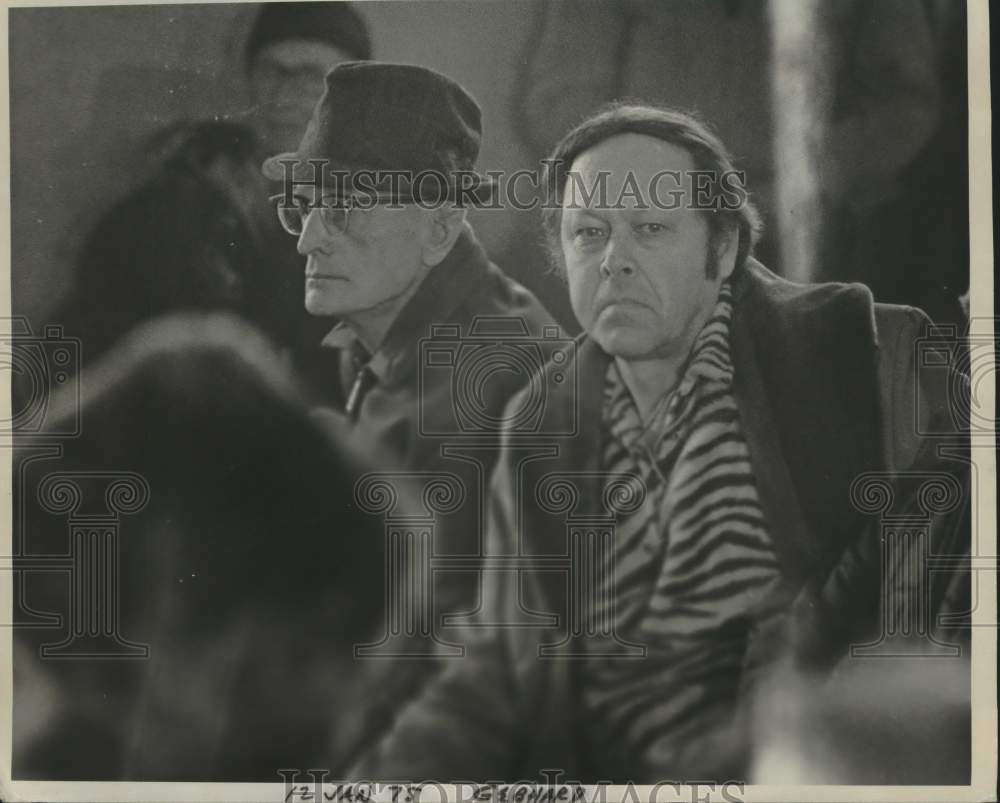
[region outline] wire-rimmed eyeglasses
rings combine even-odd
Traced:
[[[330,235],[346,233],[352,211],[371,209],[375,204],[393,201],[395,196],[387,194],[368,196],[360,200],[354,197],[345,198],[329,195],[312,202],[301,196],[295,195],[278,194],[269,198],[275,205],[279,221],[286,232],[297,237],[301,235],[307,219],[312,212],[316,211],[325,230]]]

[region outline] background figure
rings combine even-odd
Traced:
[[[961,320],[957,299],[968,286],[967,184],[962,153],[966,136],[964,78],[955,67],[964,66],[964,11],[961,5],[901,0],[851,0],[834,4],[751,0],[675,0],[671,2],[556,0],[545,4],[542,21],[528,47],[516,107],[521,134],[536,157],[545,153],[561,134],[608,101],[629,97],[698,112],[729,145],[766,222],[757,255],[781,274],[800,281],[863,280],[875,290],[877,300],[922,306],[941,321]],[[518,241],[507,259],[543,261],[534,241]]]
[[[318,340],[325,328],[312,321],[302,307],[302,260],[277,223],[268,197],[276,189],[260,173],[260,163],[273,151],[292,148],[321,92],[324,73],[340,61],[371,58],[371,47],[365,22],[350,3],[284,3],[264,6],[256,18],[244,50],[253,113],[245,123],[220,120],[176,124],[153,135],[152,150],[167,154],[152,180],[115,204],[92,231],[79,258],[75,289],[58,319],[68,334],[82,337],[84,359],[96,357],[137,322],[172,310],[227,308],[243,315],[281,343],[292,346]]]
[[[772,71],[774,130],[773,147],[777,193],[774,221],[784,275],[799,280],[863,281],[880,301],[911,304],[926,309],[936,321],[960,323],[965,320],[957,298],[968,288],[968,173],[953,166],[967,163],[966,39],[964,5],[906,0],[801,3],[772,0],[769,10],[773,55]]]
[[[137,472],[149,485],[149,502],[138,511],[121,517],[118,557],[120,636],[149,646],[149,659],[43,659],[38,648],[67,636],[68,582],[64,573],[36,571],[24,576],[24,600],[33,611],[64,614],[62,629],[17,629],[14,667],[19,690],[13,713],[14,776],[71,780],[154,780],[279,781],[279,767],[330,766],[331,731],[346,713],[355,679],[353,646],[377,637],[382,608],[383,546],[381,519],[367,518],[354,503],[354,483],[365,469],[347,447],[328,439],[301,406],[295,385],[268,341],[237,319],[219,316],[182,316],[146,324],[93,367],[102,388],[83,399],[83,435],[67,443],[61,457],[32,462],[17,493],[26,549],[37,556],[67,553],[67,514],[54,515],[39,504],[41,482],[54,471],[73,473],[80,488],[80,512],[100,510],[105,493],[79,472]],[[54,399],[52,425],[58,427],[61,401]],[[23,446],[14,463],[31,458],[31,446]]]

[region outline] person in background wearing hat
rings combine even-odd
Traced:
[[[270,153],[293,147],[322,89],[323,76],[338,62],[371,58],[371,42],[365,21],[352,3],[265,3],[255,19],[245,47],[245,67],[250,90],[251,114],[246,123],[222,120],[181,123],[158,134],[158,151],[170,154],[150,181],[117,203],[102,218],[83,247],[77,270],[76,286],[59,317],[68,334],[81,337],[83,357],[89,363],[137,324],[153,316],[184,309],[228,309],[244,316],[284,347],[309,342],[318,325],[302,309],[300,275],[302,259],[284,236],[266,199],[270,190],[259,171],[260,161]]]
[[[492,263],[466,219],[466,206],[489,198],[492,186],[474,172],[482,135],[480,107],[462,86],[440,73],[417,66],[371,62],[342,63],[326,76],[326,87],[296,152],[272,156],[262,167],[268,178],[285,181],[284,192],[275,199],[278,216],[306,258],[304,302],[309,314],[340,319],[322,341],[328,377],[317,407],[334,420],[344,419],[350,432],[369,452],[424,476],[442,471],[459,477],[465,488],[464,503],[435,538],[434,553],[481,555],[478,487],[490,470],[499,439],[499,417],[510,398],[536,378],[529,365],[515,368],[505,359],[515,350],[530,354],[540,338],[553,336],[556,324],[536,298]],[[439,613],[455,613],[475,607],[475,571],[437,577],[433,590]],[[462,339],[488,329],[493,335],[474,357],[484,382],[458,382],[467,350],[484,341]],[[422,356],[421,341],[447,331],[439,346],[455,359],[451,367],[430,366]],[[444,447],[466,444],[475,440],[478,469],[467,460],[446,456]],[[474,409],[471,423],[457,414],[458,409]]]

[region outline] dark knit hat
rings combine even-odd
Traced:
[[[262,48],[275,42],[292,39],[314,40],[330,44],[346,53],[354,60],[367,60],[371,58],[371,42],[366,22],[352,2],[285,2],[264,4],[254,22],[245,50],[245,61],[249,66]]]
[[[298,183],[312,183],[316,164],[320,164],[326,180],[347,192],[358,189],[360,182],[352,184],[362,171],[379,175],[365,179],[371,189],[385,191],[386,173],[404,171],[411,180],[396,181],[391,195],[420,201],[426,198],[454,198],[459,190],[478,200],[490,194],[491,184],[473,172],[482,137],[480,107],[470,94],[454,80],[431,69],[412,65],[377,62],[345,62],[333,68],[326,76],[326,89],[314,111],[297,151],[273,156],[262,165],[265,176],[277,180],[286,178],[285,165],[289,164]]]

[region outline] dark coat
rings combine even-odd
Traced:
[[[877,636],[881,577],[879,521],[858,497],[854,481],[873,472],[894,472],[899,505],[916,509],[914,472],[944,472],[967,491],[967,463],[939,459],[934,449],[941,441],[917,433],[937,432],[960,449],[949,414],[948,384],[938,376],[916,374],[916,347],[927,318],[915,309],[875,305],[867,289],[857,285],[800,285],[784,281],[752,260],[734,280],[733,355],[736,393],[762,505],[781,566],[783,583],[764,609],[748,644],[744,675],[746,700],[758,676],[787,654],[812,668],[829,669],[855,644]],[[483,609],[489,622],[534,621],[534,625],[469,632],[467,659],[448,663],[411,706],[395,701],[402,710],[393,732],[366,755],[357,771],[372,777],[538,778],[541,768],[560,768],[579,781],[601,780],[600,769],[584,758],[577,740],[587,723],[575,720],[573,657],[539,659],[540,644],[573,643],[568,571],[545,571],[544,561],[569,554],[568,529],[612,525],[616,514],[605,491],[613,479],[601,473],[601,398],[609,357],[584,335],[576,342],[575,382],[561,385],[550,395],[542,430],[531,442],[511,436],[494,474],[491,495],[488,554],[526,554],[538,567],[523,572],[484,572]],[[682,777],[745,778],[749,748],[746,732],[733,726],[690,746]],[[938,516],[932,537],[936,553],[961,554],[968,550],[967,492],[949,516]],[[939,575],[930,590],[934,612],[955,597],[955,575]],[[544,481],[555,473],[567,476],[575,493],[545,500]],[[556,615],[557,627],[543,628],[528,611]]]
[[[531,292],[505,275],[489,258],[470,227],[466,227],[445,259],[431,270],[396,318],[370,362],[374,374],[354,411],[341,418],[352,384],[347,331],[341,347],[313,350],[299,368],[320,391],[318,409],[332,409],[331,425],[347,432],[401,496],[410,489],[416,494],[416,514],[431,517],[436,525],[432,548],[436,553],[466,556],[472,561],[465,570],[437,574],[433,580],[435,617],[474,608],[476,584],[475,560],[482,552],[485,484],[497,458],[504,412],[513,397],[526,388],[554,346],[568,342],[560,339],[553,319]],[[454,498],[454,504],[436,505],[423,492],[429,483]],[[405,505],[384,511],[387,519],[404,514]]]

